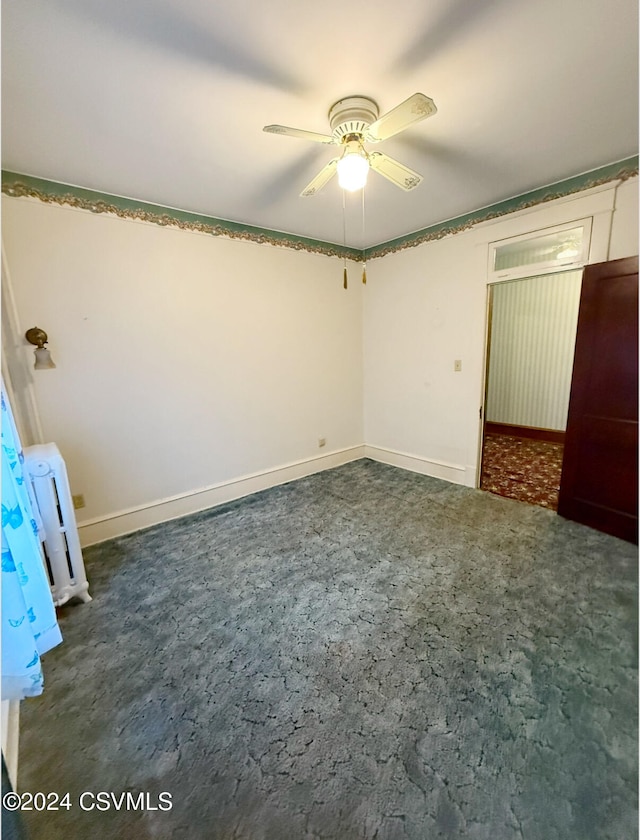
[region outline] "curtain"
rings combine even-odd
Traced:
[[[21,699],[42,694],[44,683],[40,656],[62,641],[48,580],[41,553],[40,536],[42,526],[29,481],[24,477],[22,449],[3,381],[2,382],[0,405],[2,426],[2,505],[1,595],[2,607],[1,629],[2,633],[2,699]]]

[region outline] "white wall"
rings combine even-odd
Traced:
[[[364,301],[365,415],[365,440],[373,457],[389,460],[392,454],[409,455],[416,459],[426,459],[422,472],[465,483],[465,465],[474,463],[469,444],[479,410],[482,359],[477,350],[483,340],[485,295],[482,277],[486,274],[486,252],[460,235],[394,254],[372,262]],[[454,362],[462,360],[462,372],[454,372]],[[400,466],[412,466],[404,461],[392,460]]]
[[[590,263],[638,254],[637,201],[637,177],[616,189],[610,185],[496,219],[450,237],[395,253],[370,263],[369,280],[364,301],[364,410],[366,453],[386,462],[469,485],[476,486],[481,427],[478,411],[483,404],[489,243],[591,216],[593,223]],[[454,360],[462,360],[462,371],[454,372]]]
[[[7,267],[22,333],[34,324],[46,330],[56,370],[31,373],[45,441],[56,441],[66,461],[73,493],[85,495],[86,508],[77,512],[84,543],[213,504],[363,454],[361,288],[355,281],[345,293],[342,287],[342,264],[339,259],[162,227],[29,200],[3,198],[3,237]],[[24,341],[19,350],[30,370],[34,349]],[[265,474],[249,483],[237,480],[255,474]],[[318,436],[326,437],[326,447],[318,449]],[[214,487],[213,491],[192,495],[194,491]],[[291,463],[295,468],[272,473]]]
[[[15,300],[17,342],[11,354],[33,384],[44,440],[57,442],[67,462],[73,493],[84,493],[88,507],[77,512],[84,544],[211,505],[366,454],[378,459],[474,487],[480,438],[479,410],[483,400],[487,288],[488,243],[593,215],[591,262],[637,254],[637,178],[618,187],[600,188],[478,225],[468,231],[371,261],[365,290],[357,280],[344,292],[340,259],[155,226],[24,199],[3,197],[3,235],[7,273]],[[20,338],[26,329],[36,325],[48,331],[56,370],[33,372],[31,347]],[[462,360],[462,372],[453,372],[455,359]],[[318,436],[327,438],[326,448],[318,449]]]

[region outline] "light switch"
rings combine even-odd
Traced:
[[[455,360],[454,363],[454,371],[457,372],[461,372],[462,368],[462,361],[460,360]]]

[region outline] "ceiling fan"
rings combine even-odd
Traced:
[[[329,145],[343,146],[342,154],[330,160],[299,195],[303,197],[315,195],[337,173],[341,187],[352,192],[365,186],[369,168],[374,170],[405,191],[410,191],[420,184],[422,176],[384,153],[376,151],[368,152],[365,147],[365,143],[376,143],[387,139],[403,131],[412,125],[436,113],[437,109],[432,99],[421,93],[416,93],[380,117],[376,102],[365,96],[350,96],[337,101],[329,111],[328,116],[332,134],[324,134],[278,125],[269,125],[262,128],[265,132],[298,138]]]

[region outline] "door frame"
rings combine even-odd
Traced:
[[[554,272],[547,272],[543,275],[537,274],[491,282],[487,287],[486,345],[485,360],[485,367],[483,375],[484,388],[483,393],[483,402],[481,422],[481,442],[478,457],[478,488],[480,488],[482,475],[482,468],[484,456],[484,441],[486,433],[486,408],[488,400],[488,388],[491,359],[491,344],[493,320],[493,294],[495,287],[505,282],[511,282],[518,283],[536,279],[542,276],[564,275],[571,272],[584,271],[584,267],[565,267]],[[576,329],[578,312],[576,308]]]
[[[609,210],[604,213],[581,217],[548,227],[532,229],[522,234],[492,241],[487,244],[487,262],[483,359],[478,425],[475,488],[480,490],[484,445],[490,351],[492,307],[492,287],[499,283],[574,270],[583,270],[589,263],[602,261],[603,249],[608,255],[613,212]],[[585,228],[585,236],[589,238],[577,261],[563,263],[562,267],[536,264],[496,272],[493,267],[495,250],[499,246],[513,242],[526,241],[544,235],[571,229],[583,225]]]

